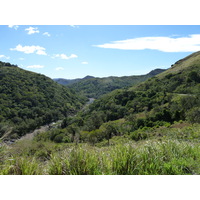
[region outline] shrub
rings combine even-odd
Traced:
[[[194,123],[200,123],[200,108],[199,107],[195,107],[193,108],[186,114],[186,118],[189,122]]]
[[[63,142],[63,138],[64,138],[63,134],[59,134],[58,136],[57,134],[53,140],[54,142],[59,143]]]
[[[131,139],[137,141],[142,140],[147,138],[148,136],[147,132],[144,130],[140,129],[138,130],[137,130],[131,133],[130,135]]]

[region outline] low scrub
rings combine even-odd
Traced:
[[[124,140],[124,143],[119,142],[110,146],[98,147],[85,144],[62,144],[56,145],[49,142],[49,144],[45,144],[37,151],[31,154],[29,150],[35,148],[29,148],[25,153],[21,153],[21,157],[14,153],[15,148],[20,148],[14,145],[11,147],[1,146],[0,157],[1,155],[0,170],[0,174],[5,174],[34,175],[38,174],[57,175],[165,175],[180,174],[184,175],[189,174],[200,174],[200,169],[199,165],[200,157],[200,149],[199,142],[178,141],[177,139],[172,140],[166,139],[161,140],[155,139],[149,139],[136,142]],[[44,149],[48,147],[51,151],[47,157]],[[36,145],[31,143],[28,145]],[[41,159],[41,153],[43,159]]]

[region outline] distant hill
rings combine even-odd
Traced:
[[[56,81],[61,84],[65,85],[70,88],[71,88],[81,95],[84,95],[90,98],[95,98],[95,99],[116,89],[118,89],[131,86],[139,83],[145,81],[145,80],[158,74],[165,71],[165,69],[156,69],[145,75],[126,76],[120,77],[114,77],[114,76],[102,78],[95,78],[91,76],[88,76],[82,79],[77,79],[71,80],[66,84],[68,80],[65,81],[57,80]]]
[[[63,118],[75,112],[81,108],[86,99],[82,98],[78,96],[70,89],[56,83],[49,78],[43,75],[24,70],[16,66],[9,63],[0,62],[0,130],[0,137],[7,131],[6,127],[10,129],[10,133],[15,134],[16,137],[21,136],[34,129],[42,125],[50,123]]]
[[[150,127],[154,127],[161,126],[179,121],[187,121],[191,123],[200,123],[200,51],[193,54],[176,62],[171,68],[137,85],[132,86],[128,88],[118,89],[111,92],[94,101],[86,110],[77,114],[78,118],[73,120],[79,122],[80,118],[85,120],[81,122],[82,125],[81,130],[90,132],[87,134],[93,134],[97,141],[100,134],[103,134],[107,131],[111,135],[101,136],[105,138],[124,133],[130,133],[141,128]],[[136,137],[143,137],[143,134]]]
[[[66,85],[64,86],[68,85],[79,82],[79,81],[84,80],[91,79],[92,78],[96,78],[92,76],[90,76],[89,75],[85,77],[81,79],[82,78],[72,79],[65,79],[61,78],[53,79],[54,81],[62,85]]]

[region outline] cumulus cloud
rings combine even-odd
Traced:
[[[19,44],[20,45],[18,45],[14,48],[10,48],[11,51],[17,51],[22,52],[26,54],[37,53],[35,54],[42,55],[47,55],[45,51],[45,48],[40,46],[33,46],[35,45],[29,46],[23,46]]]
[[[51,36],[48,32],[44,32],[43,35],[50,37]]]
[[[26,68],[33,69],[40,69],[45,67],[42,65],[29,65],[31,66],[27,66]]]
[[[80,64],[87,64],[89,63],[85,61]]]
[[[69,56],[68,56],[65,54],[56,54],[51,58],[58,58],[68,60],[68,59],[77,58],[78,56],[74,54],[72,54]]]
[[[64,70],[64,68],[62,67],[58,67],[54,70],[59,71]]]
[[[28,32],[26,33],[30,35],[32,34],[39,33],[39,31],[37,27],[30,27],[24,30]]]
[[[9,56],[1,55],[0,54],[0,59],[10,59],[10,57]]]
[[[9,28],[12,28],[16,30],[20,27],[18,25],[8,25]]]
[[[175,37],[177,38],[169,37],[144,37],[115,41],[99,45],[94,45],[92,46],[103,48],[115,49],[126,50],[142,50],[146,49],[157,50],[164,52],[192,52],[199,51],[200,49],[200,34],[193,34],[186,37]]]

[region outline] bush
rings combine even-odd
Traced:
[[[137,141],[146,139],[148,136],[147,132],[144,130],[138,129],[140,130],[135,131],[130,134],[131,139]]]
[[[62,143],[63,141],[64,135],[62,134],[58,134],[60,135],[56,135],[53,141],[57,143]]]
[[[193,123],[200,123],[200,108],[198,107],[194,107],[196,108],[192,108],[186,115],[186,119],[190,122]]]

